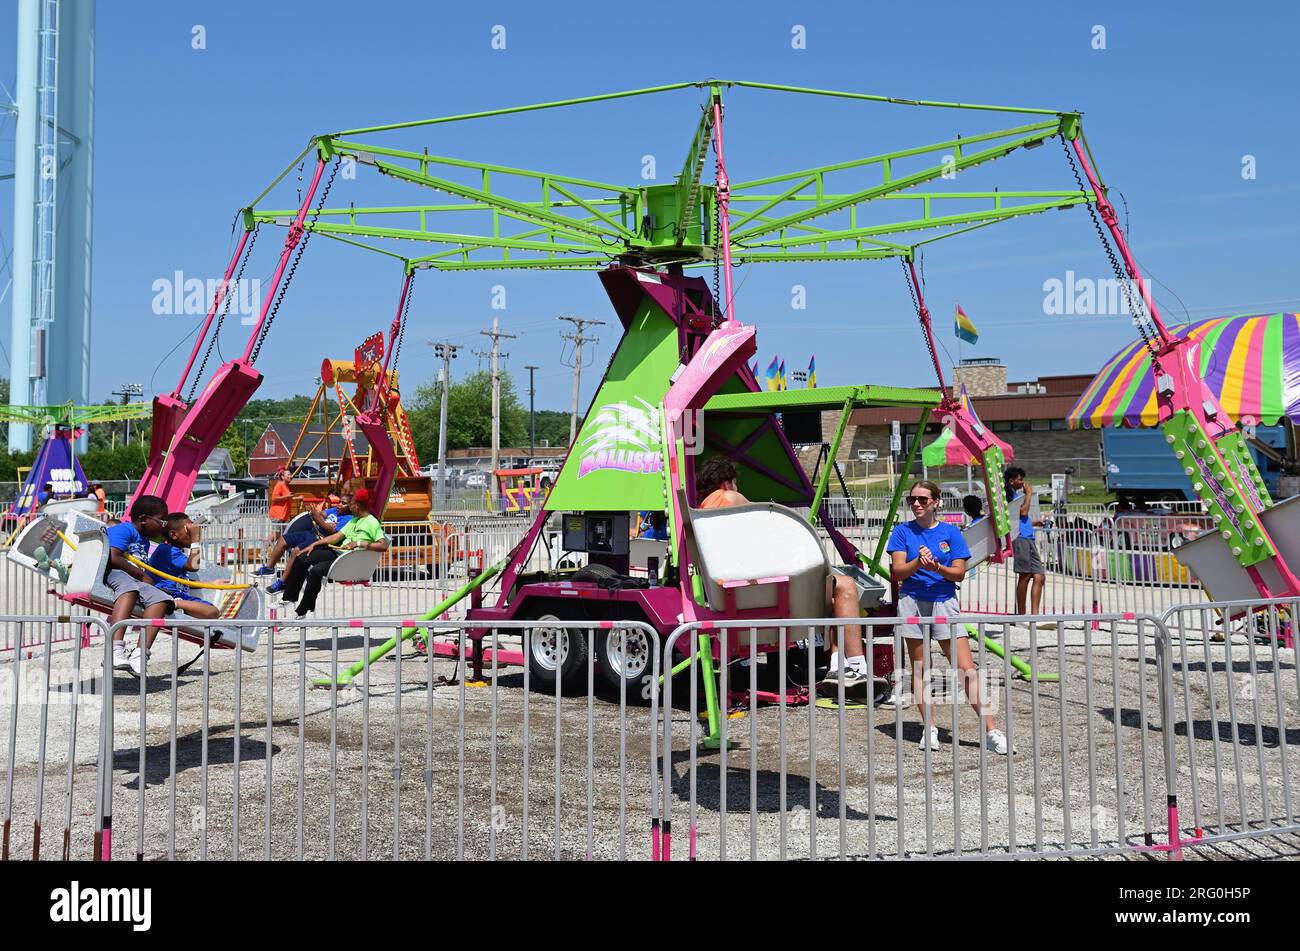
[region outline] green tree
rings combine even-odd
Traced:
[[[570,412],[555,410],[537,410],[536,415],[536,435],[539,446],[542,441],[547,441],[550,447],[563,447],[568,445],[570,426]],[[578,421],[578,428],[581,429],[582,421],[581,416]]]
[[[230,452],[235,476],[244,476],[247,472],[247,453],[244,446],[240,425],[237,421],[229,427],[222,437],[218,444],[219,448],[225,448]]]
[[[452,383],[448,393],[448,423],[447,446],[452,449],[491,445],[492,424],[491,373],[480,371]],[[440,404],[441,394],[437,382],[420,386],[407,409],[417,450],[422,460],[434,461],[437,457]],[[528,412],[521,406],[512,378],[503,374],[500,378],[501,429],[500,440],[502,446],[526,446],[528,437]]]

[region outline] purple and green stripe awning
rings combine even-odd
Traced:
[[[1272,425],[1284,416],[1300,422],[1300,315],[1292,313],[1216,317],[1172,330],[1180,338],[1190,337],[1200,342],[1201,374],[1232,420]],[[1107,426],[1152,427],[1158,423],[1151,358],[1142,341],[1136,341],[1107,362],[1078,400],[1067,418],[1070,428],[1096,428]]]

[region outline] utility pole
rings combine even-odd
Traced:
[[[494,316],[492,331],[480,331],[481,335],[492,338],[491,362],[492,400],[492,422],[491,469],[495,472],[499,467],[500,431],[500,403],[499,358],[508,357],[509,353],[500,353],[500,339],[516,339],[516,335],[507,334],[499,331],[499,317]]]
[[[443,365],[440,371],[441,393],[440,422],[438,442],[438,459],[437,498],[441,504],[445,499],[445,483],[448,400],[448,394],[450,382],[450,368],[451,360],[456,357],[461,345],[453,345],[449,341],[437,342],[430,341],[436,356],[442,359]]]
[[[138,397],[142,396],[143,390],[143,385],[139,383],[124,383],[119,390],[112,391],[111,395],[122,397],[122,405],[126,405],[132,396]],[[125,421],[125,445],[129,446],[130,442],[130,426],[131,422],[128,417]]]
[[[583,332],[586,327],[603,326],[605,322],[570,316],[561,316],[557,319],[572,323],[576,329],[576,333],[562,333],[562,338],[574,342],[574,357],[571,365],[574,371],[573,380],[571,421],[569,443],[571,447],[576,440],[577,428],[577,418],[579,403],[580,375],[583,364],[583,345],[588,342],[594,342],[599,338],[594,335],[586,336]],[[561,362],[570,367],[562,358]]]
[[[534,365],[526,365],[525,367],[529,372],[530,421],[530,456],[535,455],[536,434],[535,433],[535,397],[534,372],[541,367]]]

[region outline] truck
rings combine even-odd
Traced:
[[[1159,429],[1108,428],[1102,430],[1102,446],[1106,488],[1122,500],[1153,502],[1171,502],[1195,499],[1191,483]],[[1253,439],[1248,444],[1271,495],[1279,497],[1279,479],[1287,469],[1286,458],[1294,455],[1294,447],[1289,450],[1285,425],[1257,426]],[[1268,447],[1272,452],[1260,448],[1256,443]]]

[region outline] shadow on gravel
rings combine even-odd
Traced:
[[[166,783],[172,776],[170,740],[145,747],[145,788]],[[196,731],[176,737],[176,774],[202,767],[202,731]],[[209,730],[207,749],[207,763],[209,767],[234,764],[235,760],[235,747],[234,738],[213,735],[231,730],[230,726],[216,726]],[[136,776],[125,788],[134,790],[139,789],[139,772],[140,752],[138,747],[114,751],[114,771],[135,772]],[[267,748],[264,740],[241,736],[239,746],[239,759],[241,763],[266,760]],[[273,744],[270,755],[278,754],[281,748]],[[275,725],[283,726],[297,721],[283,721]]]

